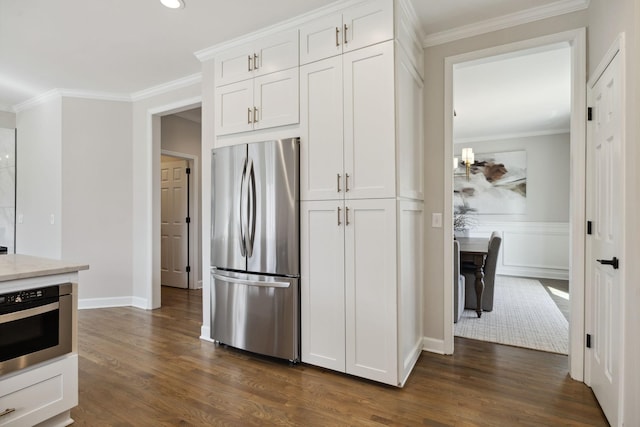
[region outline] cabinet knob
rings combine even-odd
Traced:
[[[253,59],[251,55],[248,55],[248,70],[249,72],[253,71]]]
[[[337,28],[336,26],[335,31],[336,29],[335,36],[336,47],[339,47],[340,45],[339,40],[339,36],[340,30],[338,26]]]
[[[344,43],[345,45],[348,44],[348,38],[347,34],[348,28],[347,24],[344,24],[344,31],[343,35],[344,39]]]
[[[247,119],[247,123],[250,124],[252,123],[252,117],[251,119],[252,109],[250,108],[248,108]]]
[[[253,110],[253,122],[256,123],[259,121],[258,117],[258,110],[254,105]]]
[[[349,174],[345,174],[345,192],[349,192]]]
[[[337,209],[337,225],[340,226],[341,224],[341,209],[339,206]]]
[[[338,172],[337,177],[337,192],[340,193],[341,191],[340,182],[341,176]]]

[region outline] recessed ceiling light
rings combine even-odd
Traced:
[[[182,0],[160,0],[163,5],[168,8],[175,9],[184,8],[185,6],[184,1]]]

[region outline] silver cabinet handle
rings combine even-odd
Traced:
[[[341,209],[339,206],[337,209],[337,225],[340,226],[341,224]]]
[[[247,117],[247,123],[250,124],[252,123],[252,117],[251,119],[252,109],[250,108],[248,108]]]
[[[253,58],[253,68],[254,70],[258,70],[260,68],[259,61],[259,57],[258,55],[254,53]]]
[[[253,71],[253,67],[252,56],[250,55],[248,55],[248,70],[249,72]]]
[[[344,41],[345,46],[348,42],[348,38],[347,34],[348,28],[347,24],[344,24],[344,35],[343,33]]]
[[[349,219],[349,209],[350,208],[346,207],[345,212],[345,224],[348,226],[350,224]]]
[[[340,193],[341,191],[340,182],[341,176],[338,172],[337,177],[337,192]]]
[[[253,109],[253,123],[258,123],[259,121],[258,117],[259,117],[258,113],[258,109],[254,106]]]
[[[16,409],[14,408],[8,408],[1,412],[0,413],[0,417],[2,417],[10,414],[14,412],[15,412]]]
[[[338,47],[340,46],[339,39],[339,35],[340,31],[339,27],[336,27],[335,38],[336,43],[336,47]]]
[[[349,183],[348,178],[349,180],[349,174],[345,174],[345,192],[349,192]]]

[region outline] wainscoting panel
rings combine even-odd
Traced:
[[[513,222],[484,222],[464,235],[472,237],[489,237],[493,231],[499,231],[503,237],[497,269],[497,274],[525,277],[536,277],[568,280],[569,276],[570,243],[569,236],[569,223]]]

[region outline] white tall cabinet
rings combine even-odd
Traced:
[[[204,61],[212,60],[211,76],[204,74],[205,86],[216,88],[211,99],[205,96],[203,103],[214,104],[213,129],[216,146],[273,138],[300,136],[301,328],[301,357],[303,362],[397,386],[403,386],[422,349],[423,220],[422,49],[414,15],[408,0],[349,0],[320,12],[289,21],[280,33],[273,27],[230,46],[219,46],[198,56]],[[298,49],[292,66],[292,45]],[[256,89],[264,80],[266,89]]]
[[[422,349],[421,311],[423,210],[422,203],[422,80],[409,54],[392,32],[379,31],[375,34],[389,37],[351,50],[335,51],[333,56],[300,66],[301,162],[301,269],[302,361],[397,386],[403,385]],[[357,10],[377,11],[377,21],[383,28],[394,28],[394,16],[403,15],[399,2],[386,1],[375,1],[357,6]],[[301,28],[301,61],[312,43],[306,42],[318,27],[318,21],[314,21],[309,28]]]

